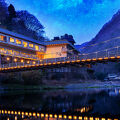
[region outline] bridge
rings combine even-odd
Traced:
[[[86,54],[82,54],[77,56],[65,57],[44,59],[39,60],[27,63],[23,62],[17,62],[13,63],[3,64],[0,66],[0,72],[8,72],[17,71],[15,72],[20,71],[30,70],[41,69],[45,68],[47,69],[51,68],[60,67],[71,65],[78,65],[76,66],[88,65],[89,68],[90,66],[90,65],[101,62],[107,62],[111,61],[115,62],[119,62],[120,58],[120,46],[116,46],[118,47],[112,47],[114,48],[107,49],[100,51],[95,52]]]
[[[113,48],[109,48],[104,50],[93,52],[85,54],[80,54],[80,52],[75,48],[74,43],[74,39],[68,36],[66,36],[68,37],[63,39],[63,36],[61,39],[57,40],[48,41],[42,42],[35,40],[13,32],[3,29],[0,28],[0,72],[12,72],[23,71],[39,69],[47,69],[65,67],[71,66],[75,66],[80,67],[84,65],[89,67],[93,64],[95,64],[99,62],[119,61],[120,57],[120,46],[114,43]],[[109,40],[104,41],[100,43],[95,44],[91,44],[90,47],[96,47],[99,48],[95,45],[100,44],[106,44],[107,42],[114,41],[114,42],[119,41],[120,37],[116,37]],[[85,49],[87,49],[86,48],[82,48]]]

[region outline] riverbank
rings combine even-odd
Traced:
[[[120,87],[120,81],[107,81],[101,82],[103,81],[96,81],[92,80],[90,81],[80,82],[80,81],[76,83],[76,82],[71,83],[67,83],[63,84],[62,82],[62,84],[60,83],[49,85],[50,84],[46,85],[37,85],[39,86],[35,85],[28,85],[30,86],[25,85],[9,84],[0,85],[1,86],[0,89],[4,91],[11,90],[11,91],[14,90],[18,91],[21,90],[25,91],[26,89],[26,91],[29,90],[50,90],[65,89],[83,89],[87,88],[85,89],[90,88],[109,88]]]

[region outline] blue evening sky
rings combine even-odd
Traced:
[[[91,40],[99,31],[104,24],[110,20],[114,13],[115,14],[120,8],[120,0],[6,0],[6,1],[9,5],[10,3],[14,5],[17,11],[18,10],[27,10],[31,13],[35,15],[41,22],[45,28],[46,33],[46,37],[47,36],[51,39],[55,36],[60,36],[66,33],[71,34],[73,35],[78,45],[79,44]]]

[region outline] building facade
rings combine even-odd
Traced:
[[[46,42],[41,42],[37,40],[32,39],[16,33],[0,28],[0,63],[3,64],[15,62],[25,62],[27,63],[36,61],[44,59],[49,59],[53,58],[66,57],[73,55],[78,55],[79,52],[75,49],[74,45],[67,40],[54,40]]]

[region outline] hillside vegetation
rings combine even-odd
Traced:
[[[8,6],[5,2],[5,0],[0,0],[0,27],[4,28],[17,33],[33,38],[41,41],[44,41],[44,37],[43,37],[44,32],[44,28],[40,21],[33,15],[31,14],[27,11],[26,10],[16,11],[13,5],[11,4]]]

